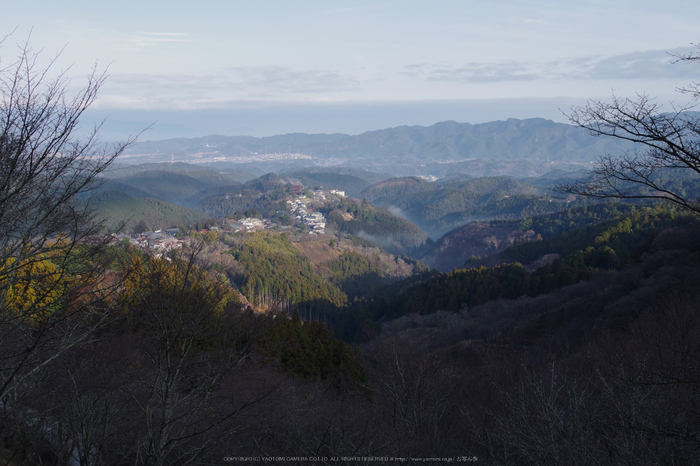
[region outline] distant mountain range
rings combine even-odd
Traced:
[[[217,218],[253,208],[262,214],[272,214],[279,210],[280,182],[303,185],[310,188],[341,189],[350,196],[369,201],[417,225],[435,239],[452,229],[473,220],[515,219],[562,209],[563,199],[551,199],[549,187],[558,182],[568,182],[584,176],[594,160],[602,154],[620,154],[632,148],[627,142],[612,138],[595,137],[578,127],[536,118],[524,120],[511,119],[475,125],[448,121],[429,126],[405,126],[368,132],[355,136],[340,134],[289,134],[263,138],[214,136],[138,143],[128,148],[96,194],[103,194],[95,202],[107,210],[140,211],[144,200],[149,198],[193,209],[200,215]],[[152,223],[187,224],[197,219],[193,212],[158,205],[163,217],[147,219]],[[130,216],[130,224],[145,215]],[[116,196],[116,190],[127,196]]]
[[[170,161],[206,164],[219,171],[235,168],[259,175],[269,172],[291,171],[302,168],[335,166],[361,168],[394,176],[416,175],[436,178],[463,173],[472,177],[507,175],[521,177],[536,177],[553,170],[576,171],[588,165],[602,154],[619,154],[631,148],[630,144],[613,138],[595,137],[578,127],[539,118],[522,120],[512,119],[475,125],[450,121],[439,123],[428,127],[406,126],[367,132],[357,135],[296,133],[262,138],[214,136],[190,139],[174,139],[133,144],[120,159],[125,163],[165,162]]]

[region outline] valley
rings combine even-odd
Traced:
[[[41,405],[44,400],[76,396],[104,396],[103,425],[131,441],[104,439],[104,448],[114,454],[130,455],[129,444],[148,434],[145,420],[132,432],[126,427],[140,412],[133,399],[151,408],[167,406],[180,417],[168,427],[194,433],[210,445],[204,455],[219,455],[224,447],[212,434],[231,438],[240,422],[252,428],[237,436],[238,450],[253,453],[264,447],[294,453],[301,442],[323,452],[347,452],[351,444],[382,455],[399,449],[412,455],[463,454],[465,438],[470,453],[492,464],[507,463],[510,455],[525,459],[527,450],[517,441],[538,442],[561,415],[571,422],[577,439],[589,439],[584,457],[637,456],[614,438],[632,433],[659,442],[656,451],[686,459],[690,441],[666,436],[670,428],[689,433],[697,423],[693,415],[678,421],[679,410],[695,402],[694,394],[672,380],[697,376],[688,365],[697,352],[695,304],[700,297],[700,220],[658,198],[617,200],[595,198],[567,192],[565,186],[587,176],[585,156],[575,163],[580,144],[554,162],[531,159],[456,160],[449,157],[422,165],[398,156],[379,163],[377,154],[338,167],[336,158],[258,156],[237,160],[193,154],[200,141],[147,143],[181,150],[181,161],[160,161],[162,157],[125,158],[102,175],[92,190],[77,195],[76,206],[96,214],[95,234],[75,244],[76,252],[96,248],[86,263],[103,264],[94,286],[97,298],[91,309],[112,319],[100,325],[101,338],[63,353],[45,375],[59,381],[67,370],[81,386],[78,390],[60,382],[31,389],[37,401],[21,396],[20,405],[48,411],[53,421],[67,426],[78,408],[60,404],[60,410]],[[700,192],[697,176],[661,170],[658,175],[667,187],[691,197]],[[656,416],[650,431],[644,415],[631,418],[632,428],[616,423],[635,395],[644,398],[633,403]],[[341,153],[344,135],[315,135],[309,139]],[[382,130],[381,145],[390,145],[392,133],[427,138],[428,129]],[[557,445],[575,452],[579,441],[568,439],[568,430],[556,430]],[[39,294],[47,282],[33,273],[22,285]],[[184,397],[152,396],[162,382]],[[30,308],[55,306],[51,293]],[[41,256],[42,276],[57,266]],[[89,388],[92,377],[110,381],[105,387]],[[184,450],[201,448],[167,435]],[[89,371],[73,369],[74,362],[91,365]],[[650,372],[636,372],[642,357]],[[431,132],[445,131],[455,125],[436,125]],[[537,455],[549,455],[551,446],[543,446]],[[631,370],[636,378],[620,377]]]

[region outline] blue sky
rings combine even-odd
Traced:
[[[31,44],[48,58],[62,50],[58,66],[68,67],[76,86],[95,63],[109,69],[109,77],[88,117],[97,119],[110,116],[105,129],[109,138],[157,122],[141,139],[213,134],[250,134],[258,136],[290,132],[358,132],[403,124],[429,124],[450,119],[472,123],[509,118],[545,117],[565,121],[560,111],[589,98],[607,99],[613,91],[622,96],[645,92],[658,97],[663,102],[684,100],[674,90],[695,80],[698,64],[681,63],[673,65],[667,52],[688,52],[692,43],[700,42],[700,2],[680,1],[576,1],[362,1],[134,1],[104,2],[35,0],[3,6],[0,32],[14,32],[0,50],[3,64],[15,53],[14,44],[25,40],[31,28]]]

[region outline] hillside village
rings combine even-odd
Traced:
[[[345,196],[345,192],[340,190],[316,190],[310,193],[311,197],[304,193],[304,188],[300,185],[291,185],[290,194],[286,199],[287,211],[276,211],[277,215],[289,214],[290,220],[297,220],[293,223],[305,225],[309,235],[325,235],[326,220],[323,214],[313,210],[327,202],[336,201]],[[274,230],[287,231],[291,229],[292,225],[283,225],[266,218],[247,217],[239,220],[228,220],[226,229],[234,233],[247,231]]]
[[[345,192],[340,190],[314,190],[310,199],[296,184],[292,190],[300,193],[289,196],[286,200],[287,211],[277,211],[278,215],[285,214],[295,221],[297,227],[305,229],[310,236],[324,235],[326,231],[326,219],[322,213],[313,209],[329,201],[336,201],[340,198],[345,196]],[[185,242],[180,228],[171,228],[138,233],[113,235],[117,241],[127,240],[133,246],[150,253],[157,257],[167,256],[170,252],[182,248]],[[246,217],[238,220],[230,219],[219,226],[212,226],[198,230],[202,233],[222,231],[232,233],[254,232],[267,230],[278,231],[290,231],[294,225],[283,225],[268,218]]]

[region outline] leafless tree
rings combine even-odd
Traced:
[[[485,237],[483,240],[489,250],[495,250],[497,249],[501,242],[495,235],[490,235],[492,236]]]
[[[604,403],[604,420],[603,439],[614,463],[626,461],[638,464],[664,462],[678,464],[689,464],[694,462],[700,450],[700,403],[697,398],[700,391],[700,338],[700,323],[697,317],[697,298],[673,294],[662,303],[646,310],[624,335],[608,336],[599,346],[597,358],[602,361],[598,368],[600,396]]]
[[[132,428],[133,440],[120,455],[139,464],[202,464],[208,451],[218,443],[228,441],[240,425],[239,416],[264,400],[277,388],[274,383],[255,382],[256,388],[246,384],[247,391],[240,386],[251,373],[242,367],[253,356],[253,344],[275,323],[270,319],[256,318],[251,311],[242,311],[236,303],[226,305],[227,297],[238,294],[215,280],[195,264],[198,249],[193,249],[188,257],[175,259],[171,262],[160,259],[151,259],[142,270],[137,266],[136,277],[125,279],[125,288],[129,295],[126,303],[132,328],[128,335],[135,352],[131,367],[133,382],[126,389],[133,407]],[[133,282],[136,291],[127,291]]]
[[[700,90],[696,82],[678,91],[691,97],[693,102],[681,107],[673,106],[672,111],[663,113],[661,104],[646,94],[638,95],[636,99],[622,98],[614,95],[610,102],[590,101],[585,106],[573,108],[568,117],[573,124],[586,129],[595,135],[614,137],[635,143],[636,149],[621,156],[607,155],[600,156],[597,165],[586,179],[573,184],[557,186],[563,192],[599,198],[644,199],[665,199],[685,210],[700,216],[700,203],[686,194],[682,189],[668,182],[668,178],[680,175],[697,181],[700,177],[700,120],[691,112],[700,96]],[[678,62],[692,62],[700,60],[698,52],[685,55],[674,55]]]
[[[86,137],[76,137],[80,117],[94,101],[106,75],[94,69],[87,77],[87,85],[73,96],[69,91],[69,80],[64,72],[56,72],[57,58],[52,59],[48,66],[40,66],[40,56],[26,42],[18,46],[17,58],[12,61],[0,60],[0,399],[4,399],[10,392],[69,348],[86,341],[107,316],[104,294],[108,288],[98,255],[104,244],[94,239],[101,226],[89,202],[79,201],[76,196],[89,192],[98,178],[130,142],[108,146],[101,144],[97,137],[98,126]],[[0,44],[7,46],[7,36]],[[101,288],[104,293],[94,293]]]

